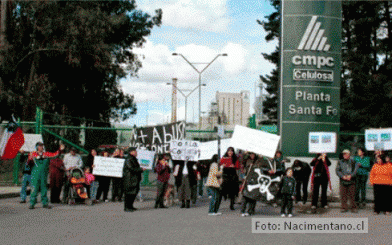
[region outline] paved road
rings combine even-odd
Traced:
[[[0,199],[0,244],[103,244],[107,245],[124,244],[264,244],[356,244],[391,244],[392,238],[392,216],[378,215],[373,215],[371,205],[355,214],[351,213],[341,214],[337,203],[333,203],[331,208],[316,215],[307,214],[300,206],[296,207],[296,217],[320,217],[324,218],[339,217],[369,217],[369,234],[251,234],[251,217],[241,217],[238,210],[230,211],[228,201],[223,202],[220,211],[224,214],[220,216],[207,216],[209,198],[199,199],[197,205],[189,209],[181,209],[177,205],[165,210],[159,209],[153,209],[153,198],[155,194],[152,190],[144,193],[147,201],[134,204],[139,210],[132,213],[123,213],[123,203],[102,203],[92,206],[87,206],[82,204],[73,206],[61,205],[56,205],[50,210],[43,209],[39,203],[34,210],[28,210],[28,204],[19,204],[19,198]],[[279,209],[268,206],[264,208],[258,203],[255,218],[269,218],[278,217]]]

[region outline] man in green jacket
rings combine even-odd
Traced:
[[[50,209],[52,207],[48,205],[47,188],[47,181],[49,169],[49,162],[50,158],[57,157],[63,149],[64,151],[65,146],[61,144],[59,150],[53,153],[44,151],[44,145],[41,141],[36,144],[36,151],[32,152],[29,156],[29,160],[33,160],[34,164],[31,175],[31,186],[32,186],[29,209],[34,209],[37,199],[38,192],[41,192],[41,200],[44,208]]]

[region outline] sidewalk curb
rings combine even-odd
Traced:
[[[20,196],[20,192],[15,192],[13,193],[8,193],[0,194],[0,199],[4,199],[9,198],[19,197]]]

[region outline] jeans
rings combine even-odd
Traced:
[[[31,185],[31,175],[29,174],[24,174],[22,182],[21,195],[21,199],[22,201],[26,201],[27,195],[26,190],[28,185]]]
[[[99,185],[98,181],[94,181],[91,183],[90,190],[90,199],[92,200],[96,200],[96,196],[98,187]]]
[[[204,186],[207,180],[207,177],[202,177],[204,178],[200,178],[202,179],[198,181],[198,194],[199,196],[203,196],[204,192],[203,190],[203,186]],[[207,190],[207,195],[210,196],[211,196],[210,193],[210,191],[208,187]]]
[[[210,213],[217,213],[219,209],[222,197],[218,188],[213,187],[209,187],[210,190],[212,194],[212,198],[210,199],[209,212]]]
[[[360,204],[365,203],[366,201],[366,189],[368,177],[368,175],[357,175],[356,178],[356,186],[355,201]]]
[[[293,206],[293,202],[292,195],[290,194],[282,194],[282,201],[281,214],[286,214],[286,206],[287,208],[287,214],[292,214]]]

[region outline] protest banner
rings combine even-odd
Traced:
[[[236,125],[234,129],[233,135],[231,139],[231,145],[235,148],[241,149],[245,151],[248,151],[268,157],[273,158],[277,149],[280,140],[280,136],[257,130],[238,125]]]
[[[201,144],[197,141],[183,140],[173,140],[170,142],[171,156],[173,160],[192,161],[198,161],[199,159],[199,144]]]
[[[309,139],[308,141],[309,153],[336,153],[337,143],[337,136],[336,132],[309,132]]]
[[[155,156],[155,152],[154,151],[150,151],[141,149],[139,150],[137,150],[137,158],[140,165],[140,167],[144,168],[148,170],[152,170],[153,169],[153,165]]]
[[[43,142],[43,139],[41,134],[24,134],[25,142],[23,146],[22,146],[20,150],[22,150],[26,152],[31,152],[36,151],[36,143],[41,142]]]
[[[213,155],[218,154],[218,142],[217,140],[213,140],[215,141],[202,142],[199,144],[199,148],[200,152],[199,160],[208,160],[212,159]],[[226,151],[231,145],[231,140],[230,138],[228,139],[221,139],[221,150],[222,156]]]
[[[392,150],[392,142],[391,138],[392,132],[392,128],[386,128],[382,129],[369,129],[365,130],[365,144],[366,150],[370,151],[381,150]]]
[[[159,125],[150,127],[140,128],[136,128],[134,131],[130,146],[132,147],[136,147],[139,149],[143,147],[158,154],[169,153],[170,151],[170,140],[181,140],[185,139],[185,122],[181,121],[182,122],[178,122],[164,125]]]
[[[123,168],[125,160],[126,159],[117,158],[103,157],[99,156],[95,156],[94,158],[94,162],[93,175],[106,176],[113,177],[117,177],[121,178],[123,175]]]

